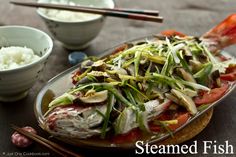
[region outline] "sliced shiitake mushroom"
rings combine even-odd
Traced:
[[[194,102],[193,102],[192,98],[175,89],[171,89],[171,93],[177,98],[178,98],[179,102],[178,104],[183,106],[193,115],[195,115],[197,113],[197,109]]]
[[[96,103],[100,103],[105,101],[106,99],[107,101],[108,95],[108,91],[106,90],[102,90],[104,91],[96,92],[94,91],[93,93],[93,91],[88,93],[88,92],[83,96],[79,97],[79,98],[82,102],[91,104]]]
[[[177,71],[180,73],[184,80],[191,82],[196,83],[196,81],[192,75],[188,72],[182,68],[177,68]]]

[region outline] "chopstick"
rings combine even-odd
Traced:
[[[111,11],[126,12],[130,13],[143,14],[157,16],[159,15],[159,11],[155,10],[151,10],[139,9],[123,8],[102,8],[94,7],[82,6],[78,6],[79,8],[92,9],[104,10]]]
[[[12,128],[21,134],[33,140],[42,145],[43,145],[56,153],[64,157],[69,157],[67,156],[76,157],[82,157],[82,156],[70,151],[71,150],[68,150],[55,143],[48,140],[40,136],[26,131],[14,125],[11,125]]]
[[[63,5],[43,3],[27,2],[10,1],[10,3],[17,5],[25,6],[30,7],[37,7],[52,9],[56,9],[65,10],[82,12],[87,13],[99,14],[107,16],[111,16],[115,17],[132,19],[137,20],[145,21],[156,22],[162,23],[163,22],[163,18],[161,17],[148,15],[144,14],[140,14],[127,12],[117,11],[113,11],[112,9],[108,10],[100,9],[95,9],[82,7],[76,6]]]

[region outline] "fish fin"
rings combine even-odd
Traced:
[[[182,37],[186,36],[186,35],[180,32],[174,31],[176,30],[164,30],[166,31],[162,31],[161,34],[168,37],[173,36],[178,36]]]
[[[210,47],[209,47],[212,52],[217,51],[229,46],[236,44],[236,14],[233,14],[229,16],[224,20],[214,27],[209,31],[202,36],[202,39],[209,43]]]

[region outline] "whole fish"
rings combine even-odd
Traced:
[[[55,136],[73,137],[82,139],[100,135],[104,138],[108,132],[115,135],[126,134],[137,128],[146,132],[154,132],[150,124],[170,126],[178,124],[178,117],[183,110],[193,117],[199,111],[197,107],[202,104],[209,104],[217,100],[225,94],[229,87],[219,83],[220,75],[228,72],[227,68],[235,64],[234,60],[227,59],[222,62],[218,57],[222,49],[236,43],[236,14],[233,14],[199,38],[187,36],[182,33],[172,30],[163,31],[161,34],[165,36],[163,39],[159,39],[155,42],[124,46],[109,56],[95,61],[90,60],[82,62],[78,72],[74,74],[73,78],[74,88],[52,101],[49,105],[50,110],[45,115],[44,128]],[[163,120],[163,116],[167,111],[176,113]],[[219,94],[213,98],[206,97],[213,92]],[[187,122],[187,117],[184,122]]]

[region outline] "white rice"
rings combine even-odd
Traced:
[[[26,65],[38,60],[39,60],[40,57],[34,54],[33,50],[29,48],[25,47],[18,47],[13,46],[9,47],[2,47],[0,50],[0,71],[2,70],[6,70],[13,69]]]
[[[47,9],[41,9],[42,13],[46,15],[48,17],[52,19],[53,19],[64,22],[78,22],[82,21],[91,20],[99,17],[100,15],[85,13],[75,12],[63,10]],[[74,6],[79,5],[73,2],[68,0],[51,0],[50,3],[55,4],[62,4]],[[93,6],[91,5],[90,5],[91,7]]]

